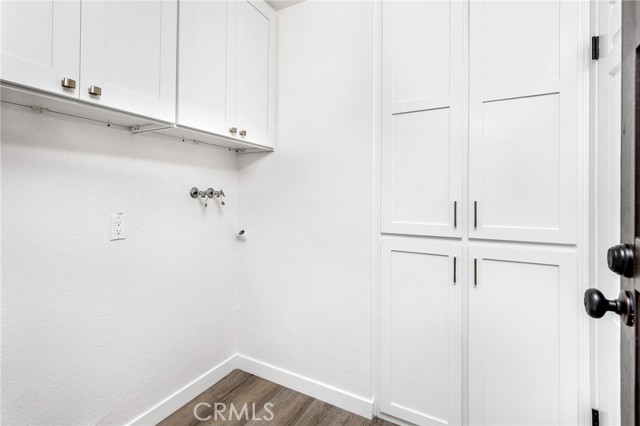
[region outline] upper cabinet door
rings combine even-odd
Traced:
[[[555,1],[523,1],[472,1],[470,5],[470,126],[469,236],[477,238],[557,243],[576,243],[577,224],[579,108],[577,90],[579,77],[578,2]]]
[[[237,5],[235,0],[221,1],[202,1],[191,0],[180,2],[179,49],[178,117],[177,124],[219,134],[229,134],[230,127],[237,127],[235,120],[235,58]]]
[[[269,6],[261,1],[238,0],[237,38],[237,119],[238,137],[245,140],[267,146],[273,146],[275,135],[275,98],[274,94],[275,84],[275,16]]]
[[[78,89],[73,89],[74,82],[78,88],[80,69],[80,0],[68,1],[48,0],[50,1],[0,1],[1,53],[0,79],[6,81],[72,97],[78,97]],[[62,87],[64,78],[69,79],[66,83],[69,88]]]
[[[462,200],[464,48],[464,4],[458,1],[384,1],[383,6],[382,136],[382,231],[388,233],[461,237]]]
[[[81,99],[117,109],[171,122],[175,120],[177,5],[176,0],[120,1],[91,0],[82,2],[82,35],[81,58],[82,78],[80,90]],[[89,93],[93,86],[93,92],[101,95]]]

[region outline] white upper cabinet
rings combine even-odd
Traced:
[[[275,133],[275,14],[262,0],[233,0],[209,2],[190,1],[180,1],[178,112],[177,125],[184,126],[273,148]]]
[[[2,80],[67,96],[78,97],[80,74],[80,1],[50,1],[0,1],[1,53],[0,76]],[[63,84],[70,87],[65,88]]]
[[[464,285],[462,269],[462,248],[460,242],[436,242],[424,239],[383,239],[381,255],[382,264],[381,313],[381,412],[420,425],[462,425],[462,289]]]
[[[577,224],[579,108],[577,91],[579,46],[577,24],[579,2],[552,1],[510,2],[474,1],[470,3],[470,58],[469,237],[476,238],[558,243],[576,243]]]
[[[81,67],[82,72],[80,90],[81,99],[113,108],[171,122],[175,121],[177,5],[176,0],[138,1],[117,1],[91,0],[82,2]]]
[[[518,247],[503,245],[471,245],[469,249],[468,324],[468,364],[469,425],[579,425],[578,330],[578,312],[580,296],[578,291],[576,255],[572,250]]]
[[[382,134],[382,231],[388,233],[460,237],[462,212],[463,117],[464,53],[464,3],[459,1],[383,1]]]
[[[226,1],[180,1],[179,58],[178,107],[177,124],[213,133],[231,135],[228,130],[236,125],[235,120],[235,44],[236,37],[235,24],[237,13],[236,0]]]
[[[241,138],[264,145],[273,146],[275,118],[274,110],[275,106],[275,17],[271,9],[263,1],[256,1],[238,0],[237,61],[237,118],[239,133]]]

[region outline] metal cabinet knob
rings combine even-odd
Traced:
[[[230,133],[235,134],[237,133],[237,128],[235,127],[231,127],[229,130]]]
[[[91,95],[97,96],[101,96],[102,92],[102,90],[101,88],[97,86],[91,85],[90,87],[89,85],[88,93]]]
[[[244,136],[248,135],[247,134],[246,130],[241,130],[239,133],[239,135],[244,137]]]
[[[61,81],[61,86],[65,88],[74,89],[76,88],[76,81],[72,79],[64,77]]]

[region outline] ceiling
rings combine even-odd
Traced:
[[[281,10],[287,7],[300,3],[305,0],[264,0],[275,10]]]

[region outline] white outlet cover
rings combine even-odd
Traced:
[[[111,227],[110,240],[112,241],[121,240],[125,239],[125,214],[121,213],[111,215]]]

